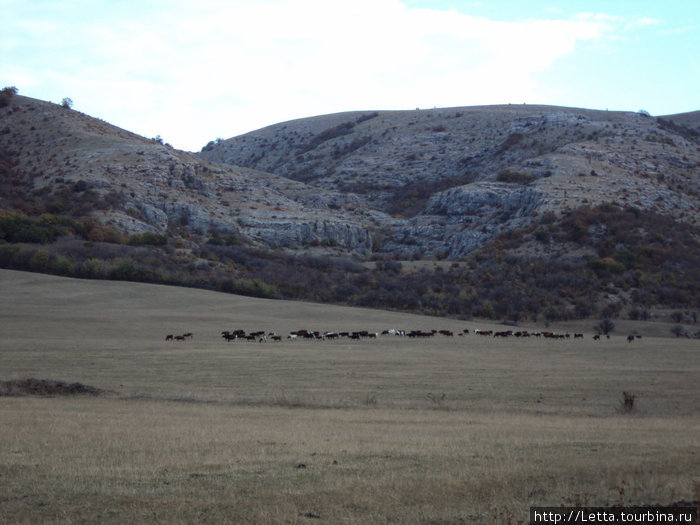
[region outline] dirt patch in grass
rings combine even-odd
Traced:
[[[105,393],[105,391],[95,387],[77,382],[73,383],[69,383],[61,381],[31,378],[16,380],[0,381],[0,396],[27,396],[25,395],[44,396],[99,395]]]

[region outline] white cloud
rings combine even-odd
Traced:
[[[17,85],[23,94],[50,92],[54,101],[70,95],[78,109],[147,136],[159,134],[178,148],[197,149],[216,136],[227,137],[287,119],[355,109],[389,109],[531,101],[536,103],[532,75],[551,66],[557,59],[573,52],[579,42],[597,40],[610,33],[617,20],[603,15],[588,14],[565,20],[494,21],[449,11],[408,8],[398,0],[357,0],[342,3],[323,0],[256,0],[146,3],[131,0],[115,4],[105,1],[88,4],[63,1],[68,18],[62,19],[57,8],[46,15],[34,8],[23,18],[21,8],[12,35],[2,36],[2,50],[17,58],[5,69],[8,84]],[[78,16],[81,6],[89,11]]]

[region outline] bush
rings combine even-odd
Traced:
[[[506,169],[498,173],[496,180],[500,182],[519,184],[526,185],[532,183],[536,178],[531,174],[516,172],[511,171]]]
[[[128,244],[132,246],[163,246],[167,245],[167,237],[164,235],[151,232],[146,232],[139,234],[135,234],[129,237]]]
[[[637,395],[624,391],[623,394],[623,398],[620,403],[619,412],[624,413],[631,413],[634,409],[634,403]]]
[[[685,328],[681,325],[675,325],[670,329],[673,334],[677,337],[681,337],[680,336],[685,334]]]
[[[10,87],[5,87],[0,93],[0,108],[10,105],[11,100],[18,91],[16,87],[12,86]]]
[[[593,260],[590,263],[590,267],[600,276],[605,276],[609,274],[613,274],[614,275],[622,273],[625,269],[625,266],[619,262],[611,258],[606,257],[601,259]]]
[[[613,331],[615,327],[613,321],[608,318],[603,318],[594,328],[598,333],[602,333],[606,335]]]
[[[59,237],[66,234],[65,230],[52,224],[48,224],[36,219],[13,214],[0,216],[0,239],[10,243],[37,243],[41,244],[52,243]]]

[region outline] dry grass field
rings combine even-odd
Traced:
[[[191,289],[100,281],[86,281],[0,270],[0,381],[34,378],[78,382],[105,390],[102,395],[0,397],[0,523],[526,523],[530,505],[666,504],[697,500],[700,483],[700,342],[672,337],[667,326],[620,323],[610,340],[592,341],[592,322],[553,329],[585,332],[585,339],[561,340],[438,336],[423,340],[384,336],[373,340],[225,342],[221,330],[274,331],[285,337],[292,330],[475,329],[505,329],[499,326],[378,311],[253,299]],[[621,410],[622,391],[635,394],[634,411]],[[165,335],[194,332],[192,340],[166,343]],[[627,330],[636,330],[645,336],[628,344]]]

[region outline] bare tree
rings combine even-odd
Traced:
[[[678,337],[685,334],[685,328],[681,325],[680,324],[674,326],[670,329],[672,333]]]
[[[598,333],[602,333],[607,335],[614,330],[615,326],[612,320],[608,318],[603,318],[594,328]]]

